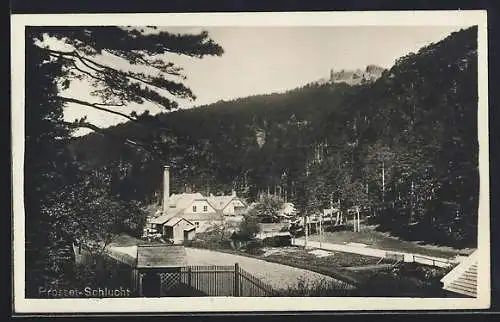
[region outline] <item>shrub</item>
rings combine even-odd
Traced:
[[[325,226],[324,229],[326,232],[330,232],[345,231],[349,229],[352,230],[352,224],[351,226],[343,225],[336,225],[338,226],[332,225],[327,225],[329,226]]]
[[[284,225],[280,230],[280,232],[288,232],[289,231],[289,227],[286,225]]]
[[[291,297],[301,297],[305,296],[316,297],[328,297],[345,296],[349,296],[353,291],[353,290],[337,283],[324,279],[311,282],[311,281],[306,279],[300,276],[296,285],[290,286],[285,289],[280,291],[279,294],[280,296]]]
[[[184,241],[183,244],[184,246],[189,247],[207,249],[213,250],[224,249],[230,249],[232,248],[230,239],[214,239],[196,238],[196,239],[188,241]]]
[[[270,247],[282,247],[291,246],[291,237],[289,236],[272,236],[274,237],[269,237],[264,239],[263,242],[264,245]]]
[[[252,240],[247,243],[245,247],[247,253],[254,255],[260,255],[263,253],[262,246],[263,248],[263,243],[260,241],[256,240]]]
[[[439,268],[427,267],[412,263],[404,263],[395,267],[391,271],[385,272],[381,272],[369,277],[361,284],[356,292],[355,296],[401,296],[432,297],[442,297],[442,287],[440,279],[445,274],[445,270]]]
[[[255,235],[259,233],[260,228],[258,224],[260,222],[255,214],[248,214],[246,215],[245,215],[243,220],[240,222],[239,227],[238,235],[241,241],[242,240],[249,240],[256,236]]]

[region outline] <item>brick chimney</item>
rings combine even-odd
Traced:
[[[163,214],[166,214],[167,210],[169,206],[169,200],[170,192],[169,187],[170,189],[169,178],[170,175],[169,170],[170,166],[164,166],[163,181]]]

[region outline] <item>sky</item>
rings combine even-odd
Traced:
[[[220,57],[207,57],[200,59],[176,55],[169,55],[164,58],[183,66],[187,79],[184,83],[194,92],[197,98],[194,102],[179,101],[181,108],[203,105],[222,100],[226,100],[258,94],[280,92],[302,86],[312,81],[328,77],[331,69],[335,70],[364,68],[371,63],[389,69],[397,59],[411,52],[416,52],[422,47],[441,40],[463,27],[453,26],[367,26],[349,27],[334,26],[330,27],[195,27],[160,28],[175,33],[195,33],[206,29],[211,38],[224,48],[224,54]],[[91,122],[100,127],[106,127],[127,121],[124,118],[77,105],[68,105],[65,111],[65,119],[70,121],[85,116]],[[65,94],[95,102],[97,98],[88,94],[93,89],[84,83],[74,83]],[[143,105],[133,104],[122,109],[128,113],[134,110],[138,112],[147,110],[154,114],[163,111],[158,107],[148,103]],[[102,61],[117,67],[126,67],[125,63],[110,57],[102,57]],[[80,130],[77,135],[87,133]],[[59,46],[53,42],[50,46]]]

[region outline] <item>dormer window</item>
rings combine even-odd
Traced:
[[[197,206],[193,206],[192,208],[193,212],[197,212]]]

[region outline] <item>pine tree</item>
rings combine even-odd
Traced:
[[[209,55],[222,55],[223,49],[211,40],[206,32],[194,35],[183,35],[173,34],[150,27],[141,29],[122,27],[28,27],[26,33],[26,148],[25,171],[26,219],[26,261],[28,269],[40,269],[48,273],[61,273],[57,263],[53,263],[54,253],[84,234],[95,236],[105,227],[115,227],[117,223],[127,222],[124,207],[129,210],[136,209],[130,204],[119,201],[106,190],[97,196],[92,194],[109,185],[103,183],[88,190],[71,190],[77,185],[82,183],[82,178],[92,178],[84,173],[93,166],[76,163],[68,148],[74,129],[84,127],[104,134],[115,144],[128,144],[146,151],[165,162],[165,158],[154,141],[148,140],[142,143],[97,127],[84,118],[70,123],[64,120],[64,107],[70,103],[120,116],[139,125],[144,133],[149,133],[153,127],[168,133],[169,128],[147,113],[125,112],[128,103],[152,103],[169,110],[178,107],[177,99],[195,99],[194,93],[181,82],[186,79],[181,67],[165,60],[165,54],[176,54],[199,58]],[[96,101],[87,101],[79,97],[69,97],[63,93],[72,83],[86,81],[95,89],[90,93]],[[125,69],[114,67],[105,62],[104,54],[129,63]],[[70,49],[57,49],[47,46],[47,39],[56,39]],[[108,177],[112,172],[107,167],[104,174]],[[67,223],[76,223],[70,231]],[[78,224],[84,218],[88,219],[84,225]],[[99,218],[107,221],[105,225],[99,222]],[[138,72],[136,67],[143,68],[144,72]],[[87,218],[82,213],[94,215]]]

